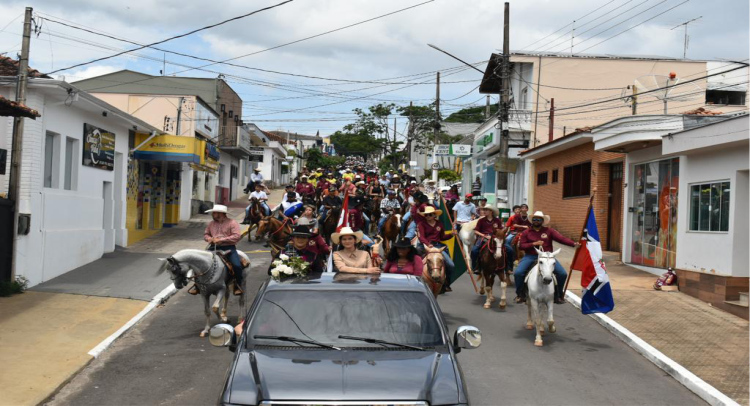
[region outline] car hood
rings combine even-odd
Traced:
[[[322,400],[357,401],[385,400],[402,401],[418,400],[427,401],[431,404],[456,404],[460,395],[451,353],[432,350],[423,351],[374,349],[370,350],[354,350],[346,349],[342,351],[309,349],[257,349],[240,355],[229,386],[231,403],[244,404],[254,404],[263,400]]]

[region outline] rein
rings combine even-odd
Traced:
[[[290,219],[287,217],[281,224],[277,230],[269,234],[272,236],[284,229],[285,226]]]

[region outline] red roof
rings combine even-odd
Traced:
[[[284,138],[271,132],[260,130],[265,136],[274,141],[276,141],[282,144],[292,144],[294,143],[290,140],[291,141],[287,142],[286,138]]]
[[[686,115],[700,115],[707,116],[720,115],[724,113],[717,111],[711,111],[707,110],[703,107],[699,107],[699,108],[681,113],[681,114]]]
[[[34,119],[41,115],[35,110],[23,105],[21,105],[16,102],[7,99],[0,95],[0,116],[21,117],[26,117]]]
[[[18,74],[19,61],[10,58],[5,56],[0,55],[0,76],[17,76]],[[36,78],[44,78],[51,79],[51,77],[36,70],[29,67],[28,72],[29,77]]]

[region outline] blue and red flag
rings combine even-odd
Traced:
[[[591,206],[578,253],[571,268],[582,272],[581,283],[583,290],[583,296],[581,302],[581,309],[583,314],[600,313],[606,313],[614,309],[614,300],[605,265],[602,259],[602,250],[593,208]]]

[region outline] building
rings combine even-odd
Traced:
[[[293,151],[292,155],[296,157],[295,159],[289,161],[290,165],[289,172],[292,174],[296,174],[300,172],[305,163],[303,157],[306,150],[313,148],[323,150],[324,148],[323,138],[318,135],[314,136],[295,133],[284,131],[269,131],[268,133],[272,134],[284,140],[288,140],[288,143],[285,145],[287,149]]]
[[[26,277],[32,286],[55,277],[99,258],[105,253],[114,251],[116,245],[127,246],[129,230],[126,226],[128,167],[131,140],[135,133],[161,134],[160,130],[93,96],[65,82],[37,77],[30,77],[27,94],[27,105],[42,115],[38,120],[26,119],[24,130],[19,207],[21,229],[14,248],[16,252],[15,275]],[[4,120],[0,125],[0,149],[10,151],[12,143],[12,120]],[[5,76],[0,87],[0,97],[14,98],[16,78]],[[8,174],[0,173],[0,194],[7,194],[9,179]]]
[[[278,187],[289,183],[290,179],[290,162],[287,155],[287,140],[273,133],[261,130],[258,126],[252,123],[245,123],[243,127],[263,142],[255,147],[261,148],[262,154],[254,162],[254,168],[260,168],[263,177],[269,187]]]
[[[418,149],[416,143],[412,142],[410,145],[410,153],[409,151],[410,161],[417,163],[410,168],[410,173],[415,177],[431,176],[431,165],[434,161],[432,151],[422,151]],[[472,135],[480,124],[476,123],[462,123],[440,122],[440,131],[453,137],[462,136],[461,141],[454,142],[457,144],[471,145],[472,140],[466,137]],[[441,169],[453,169],[460,173],[463,171],[463,157],[459,158],[455,156],[439,156],[436,160]]]

